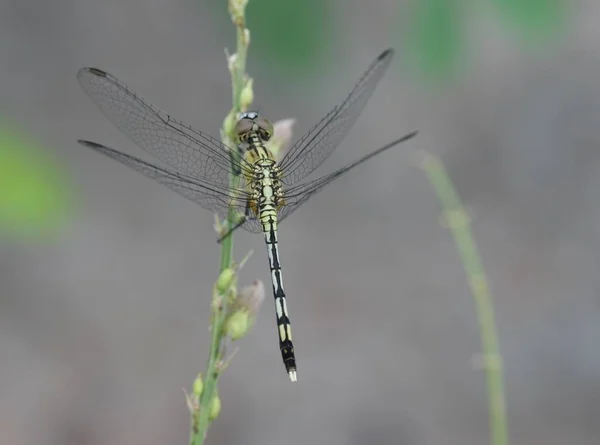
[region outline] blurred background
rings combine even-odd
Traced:
[[[360,167],[320,193],[281,226],[279,238],[298,362],[299,384],[290,385],[278,352],[274,312],[269,293],[253,332],[243,340],[219,387],[224,410],[209,431],[209,444],[479,444],[489,442],[485,374],[472,366],[481,346],[473,300],[450,232],[439,223],[441,208],[423,172],[413,161],[417,148],[441,155],[472,217],[474,233],[491,283],[505,370],[509,433],[513,444],[590,445],[600,442],[600,306],[599,301],[600,193],[600,2],[589,0],[467,0],[302,1],[250,0],[247,12],[252,38],[247,71],[255,78],[255,106],[272,120],[295,117],[297,138],[344,97],[375,56],[391,45],[398,53],[353,131],[318,173],[325,173],[407,132],[419,129],[418,138]],[[235,31],[228,18],[226,0],[53,0],[0,0],[0,442],[12,445],[182,444],[188,441],[189,418],[183,392],[205,365],[209,343],[209,302],[220,259],[211,214],[150,179],[76,144],[77,137],[95,140],[145,159],[151,159],[112,126],[81,90],[74,75],[81,66],[96,66],[116,75],[138,93],[183,121],[218,137],[220,124],[232,105],[224,48],[235,49]],[[238,232],[234,245],[237,260],[254,248],[254,255],[241,273],[242,286],[256,279],[270,282],[262,236]]]

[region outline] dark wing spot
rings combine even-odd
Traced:
[[[108,74],[104,71],[96,68],[88,68],[88,71],[91,73],[100,77],[106,77],[107,75]]]
[[[381,60],[385,58],[389,55],[391,55],[390,53],[394,54],[393,53],[393,49],[390,48],[382,52],[378,58],[378,60]]]
[[[91,141],[83,140],[78,140],[78,143],[82,144],[82,145],[94,148],[103,148],[104,146],[100,144]]]

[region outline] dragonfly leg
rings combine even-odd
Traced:
[[[223,235],[217,240],[218,244],[221,244],[224,239],[228,237],[237,229],[241,226],[250,218],[251,212],[250,202],[248,201],[246,205],[245,212],[238,222]]]

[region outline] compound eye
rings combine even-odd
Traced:
[[[246,134],[250,131],[252,130],[254,123],[252,119],[245,118],[241,118],[236,124],[235,129],[235,133],[238,138],[243,139]]]
[[[272,137],[274,130],[273,125],[268,119],[260,117],[258,117],[255,121],[258,126],[261,138],[266,141],[267,141]]]

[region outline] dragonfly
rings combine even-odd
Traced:
[[[117,161],[168,187],[182,196],[226,219],[232,210],[240,218],[233,228],[240,227],[251,233],[263,233],[267,248],[278,329],[280,350],[286,371],[292,383],[297,381],[297,368],[278,245],[277,226],[314,195],[337,178],[368,160],[415,136],[417,132],[413,131],[375,150],[331,173],[310,181],[306,178],[329,157],[344,138],[357,119],[390,64],[394,51],[388,48],[373,61],[346,97],[288,149],[280,159],[269,149],[268,142],[274,135],[274,126],[269,120],[252,111],[240,113],[236,122],[234,147],[229,147],[219,140],[180,121],[148,102],[111,74],[96,68],[87,67],[79,69],[77,76],[80,85],[106,118],[141,148],[161,161],[165,166],[155,165],[102,144],[86,140],[77,140],[80,144]]]

